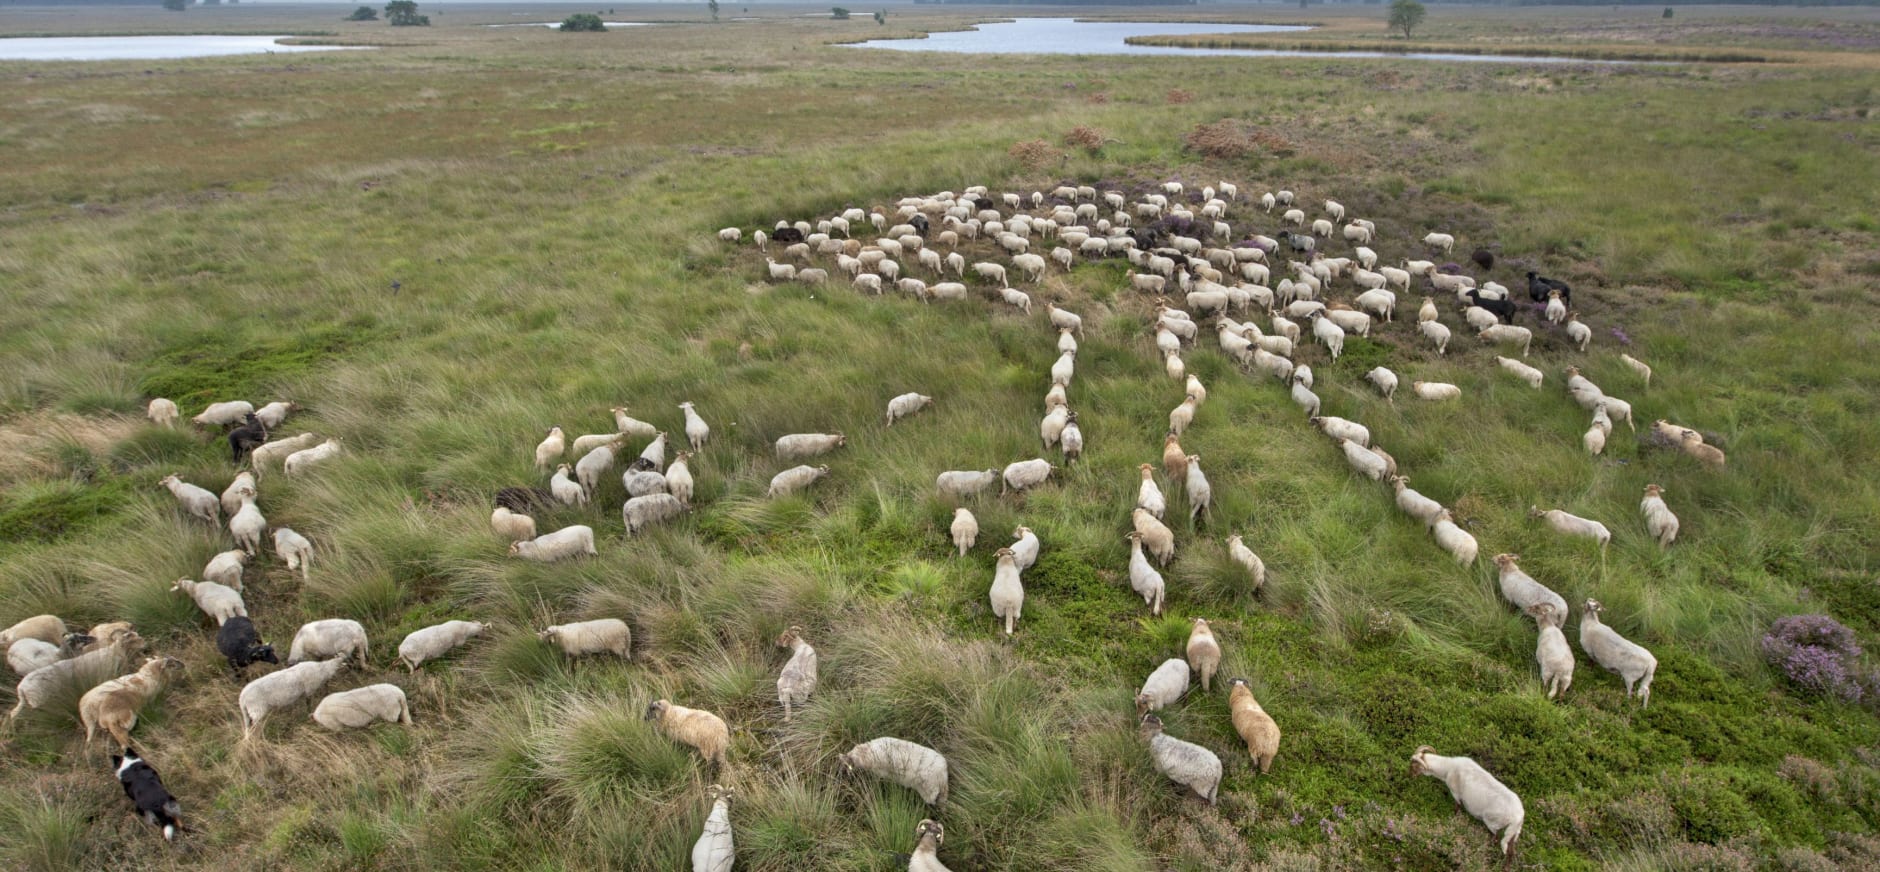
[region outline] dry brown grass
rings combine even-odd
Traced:
[[[1030,171],[1037,171],[1062,163],[1066,156],[1065,152],[1040,139],[1036,140],[1015,142],[1008,151],[1009,155]]]
[[[1214,122],[1198,125],[1182,137],[1184,145],[1189,151],[1211,158],[1228,160],[1247,157],[1258,154],[1289,155],[1294,152],[1294,144],[1283,136],[1245,121],[1233,119],[1222,119]]]
[[[1067,132],[1064,137],[1064,143],[1068,146],[1086,151],[1093,154],[1099,152],[1102,148],[1106,139],[1102,131],[1085,125],[1079,125]]]

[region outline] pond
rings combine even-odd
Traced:
[[[278,40],[291,37],[270,36],[182,35],[172,36],[72,37],[34,38],[0,38],[0,60],[53,61],[136,60],[176,59],[244,54],[309,52],[370,49],[370,46],[309,45],[281,45]]]
[[[853,46],[901,51],[994,54],[1089,54],[1280,57],[1393,58],[1472,62],[1611,63],[1570,58],[1503,55],[1472,55],[1431,53],[1339,52],[1193,48],[1127,44],[1127,37],[1169,35],[1300,32],[1313,29],[1307,26],[1210,24],[1202,23],[1098,22],[1061,18],[1025,18],[978,25],[969,31],[931,32],[926,39],[871,40]]]

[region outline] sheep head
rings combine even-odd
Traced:
[[[1603,610],[1603,606],[1595,600],[1589,598],[1583,605],[1583,612],[1589,615],[1597,615]]]
[[[1644,493],[1646,497],[1654,497],[1661,496],[1665,491],[1660,485],[1654,484],[1647,484],[1644,489]]]
[[[1139,723],[1139,729],[1144,739],[1163,732],[1163,723],[1154,713],[1144,713]]]
[[[800,640],[803,632],[803,628],[799,626],[794,625],[785,630],[777,639],[776,643],[778,647],[787,648],[793,647],[796,642]]]
[[[1435,750],[1430,746],[1424,745],[1417,748],[1411,759],[1411,775],[1418,775],[1428,774],[1430,770],[1424,758]]]
[[[653,721],[661,719],[666,712],[670,710],[671,705],[668,700],[661,699],[651,702],[644,713],[644,720],[649,721]]]
[[[931,837],[934,847],[938,848],[942,843],[944,836],[943,826],[938,822],[931,819],[923,819],[917,826],[915,833],[918,842]]]
[[[1513,569],[1520,555],[1509,553],[1502,553],[1496,555],[1493,559],[1494,563],[1503,570]]]

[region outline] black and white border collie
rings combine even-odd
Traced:
[[[124,756],[110,755],[117,777],[142,819],[150,825],[161,827],[166,840],[173,841],[176,833],[182,829],[180,805],[164,786],[158,773],[131,748],[126,746]]]

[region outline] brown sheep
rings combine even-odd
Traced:
[[[147,659],[138,672],[102,683],[86,692],[79,701],[79,715],[84,726],[88,746],[100,726],[109,732],[122,748],[129,748],[130,732],[137,722],[139,710],[186,668],[183,662],[171,657],[152,657]]]
[[[1281,733],[1276,723],[1263,709],[1254,697],[1247,680],[1242,677],[1231,680],[1229,704],[1232,722],[1236,731],[1245,742],[1249,752],[1262,774],[1267,774],[1279,748]]]

